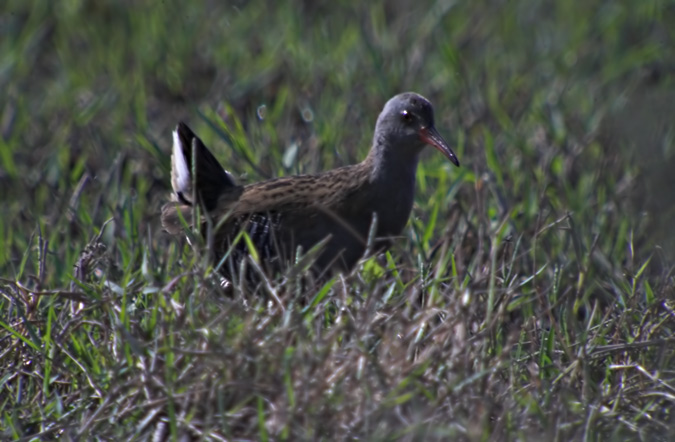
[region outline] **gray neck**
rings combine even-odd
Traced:
[[[370,206],[376,210],[379,216],[378,227],[378,236],[398,235],[405,225],[412,209],[415,189],[415,178],[419,152],[422,147],[406,145],[394,145],[382,139],[376,139],[366,162],[370,163],[371,202]]]
[[[373,139],[373,145],[366,161],[370,162],[371,166],[370,182],[376,186],[381,185],[387,188],[399,188],[402,186],[409,187],[411,192],[414,191],[414,187],[415,177],[419,154],[423,148],[423,144],[416,146],[412,146],[408,143],[396,143],[381,136]]]

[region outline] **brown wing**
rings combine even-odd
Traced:
[[[282,178],[246,186],[239,200],[232,204],[223,204],[222,212],[227,210],[232,220],[219,234],[220,243],[227,246],[241,229],[245,230],[265,261],[287,261],[292,260],[299,245],[305,253],[316,244],[331,236],[319,261],[320,267],[329,267],[334,260],[340,259],[343,248],[351,251],[350,257],[345,257],[344,268],[349,268],[360,256],[364,247],[371,218],[367,210],[363,210],[358,194],[368,195],[363,190],[367,180],[359,174],[359,168],[349,167],[319,175]],[[237,252],[245,253],[243,248]],[[236,247],[246,247],[242,244]]]

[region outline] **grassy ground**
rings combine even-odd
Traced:
[[[0,438],[4,440],[193,438],[207,440],[667,440],[675,438],[675,290],[672,221],[675,205],[675,7],[667,1],[622,2],[595,0],[301,2],[45,1],[4,0],[0,9]],[[293,280],[270,284],[281,304],[241,292],[224,297],[210,268],[184,243],[161,232],[158,210],[169,194],[170,129],[184,119],[242,181],[321,170],[357,161],[366,154],[376,116],[386,99],[403,90],[417,90],[435,103],[437,126],[457,152],[463,167],[456,170],[434,151],[426,154],[419,168],[416,207],[404,235],[388,255],[367,259],[352,273],[304,293]]]

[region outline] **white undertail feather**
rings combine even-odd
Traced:
[[[181,141],[177,130],[173,130],[172,164],[174,171],[174,191],[176,194],[180,193],[187,194],[191,184],[190,171],[186,159],[183,153],[184,151],[181,145]]]
[[[227,170],[223,168],[224,171],[227,176],[231,181],[233,185],[237,185],[237,181],[235,177],[232,173]]]

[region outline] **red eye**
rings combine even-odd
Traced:
[[[406,110],[403,110],[401,113],[401,117],[403,121],[407,122],[411,122],[413,119],[413,115]]]

